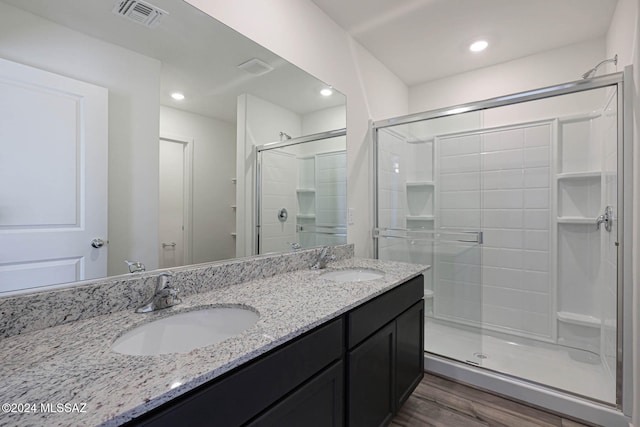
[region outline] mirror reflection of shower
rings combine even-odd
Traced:
[[[255,236],[256,250],[258,254],[319,246],[342,244],[346,243],[347,224],[346,177],[346,131],[342,129],[296,138],[292,138],[284,132],[280,132],[281,141],[257,147],[257,203]],[[279,214],[283,209],[287,210],[289,220],[283,221]]]

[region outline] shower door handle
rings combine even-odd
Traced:
[[[476,239],[472,240],[467,240],[461,239],[463,240],[457,240],[458,242],[467,243],[472,243],[483,244],[483,232],[481,231],[477,232],[465,232],[463,233],[476,234]]]
[[[597,230],[599,230],[601,225],[604,223],[605,229],[607,232],[611,232],[612,228],[613,214],[613,208],[610,206],[606,206],[604,214],[597,217],[596,222]]]

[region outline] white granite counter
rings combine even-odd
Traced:
[[[329,263],[327,270],[315,271],[305,269],[249,281],[183,297],[183,304],[150,314],[136,314],[130,309],[5,338],[0,341],[0,404],[18,404],[13,409],[32,412],[25,413],[9,412],[0,413],[0,426],[66,426],[119,425],[148,411],[248,361],[325,322],[342,314],[424,271],[428,267],[387,261],[352,258]],[[231,304],[249,305],[261,313],[257,324],[238,335],[222,342],[181,354],[153,356],[130,356],[112,352],[109,347],[115,338],[136,325],[182,311],[201,307]],[[347,267],[374,268],[385,272],[385,278],[365,282],[339,283],[320,278],[321,272]],[[69,404],[66,408],[55,404]]]

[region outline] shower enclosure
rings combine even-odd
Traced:
[[[255,238],[257,254],[287,251],[293,249],[346,243],[346,129],[335,130],[263,145],[256,147],[256,192],[257,196]]]
[[[485,373],[539,392],[539,401],[511,391],[511,396],[583,418],[588,413],[576,409],[583,404],[600,413],[592,421],[630,410],[630,367],[624,357],[630,357],[629,330],[623,330],[625,315],[630,319],[630,307],[624,307],[623,258],[629,249],[624,244],[624,229],[630,230],[629,203],[624,204],[624,189],[625,155],[628,151],[623,139],[623,73],[619,73],[455,107],[374,123],[375,199],[374,251],[377,258],[426,264],[432,266],[425,274],[425,365],[434,369]],[[565,397],[566,403],[549,403],[544,394]],[[475,378],[476,384],[489,389],[498,383]]]

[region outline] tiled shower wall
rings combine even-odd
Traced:
[[[316,182],[316,226],[346,226],[347,209],[346,202],[347,180],[346,161],[346,151],[337,151],[337,152],[317,154],[315,160]],[[344,242],[344,237],[327,234],[317,234],[316,238],[319,245],[330,245],[339,244]]]
[[[290,251],[290,242],[296,242],[296,215],[297,211],[296,190],[296,181],[290,178],[297,175],[296,155],[276,150],[263,151],[262,158],[262,191],[260,253]],[[286,208],[289,216],[285,222],[280,222],[277,213],[282,208]]]
[[[552,132],[551,122],[441,137],[436,144],[436,183],[437,229],[448,228],[473,231],[483,230],[482,267],[474,248],[461,249],[455,253],[439,254],[436,269],[438,280],[446,280],[437,289],[434,303],[436,316],[470,322],[482,318],[484,326],[513,333],[551,339],[553,335],[553,288],[550,273],[551,164],[550,159]],[[478,305],[480,297],[482,301],[481,314]],[[483,285],[479,289],[479,277]]]

